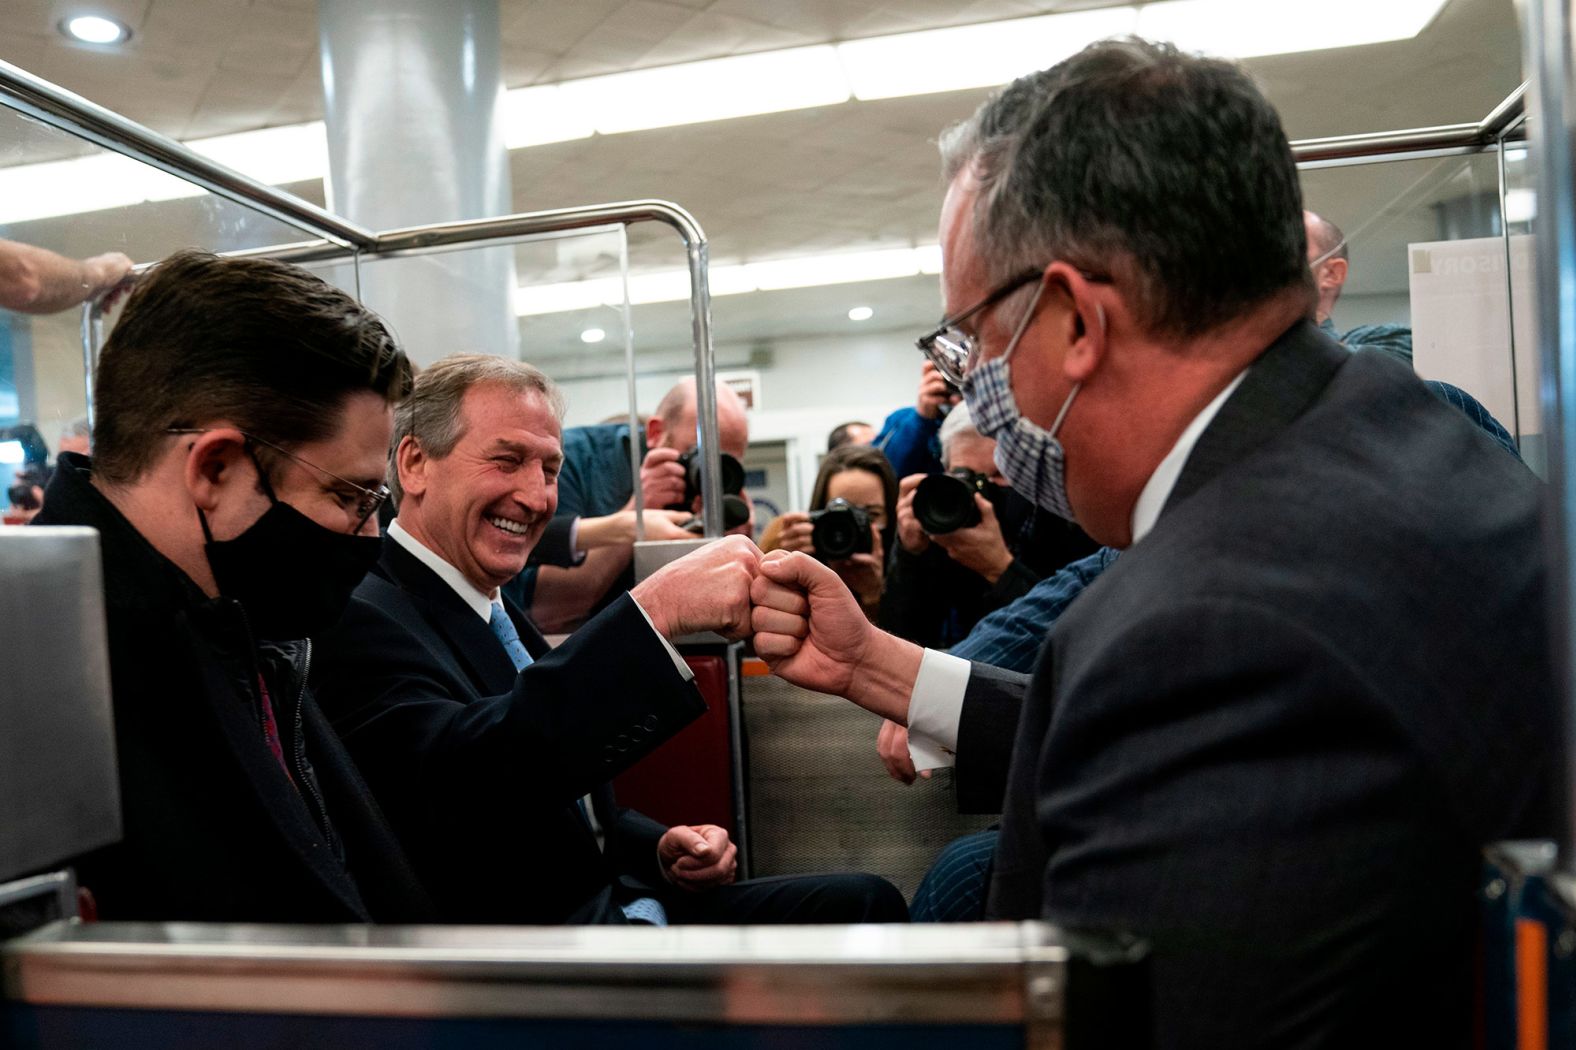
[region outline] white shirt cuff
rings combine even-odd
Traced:
[[[631,600],[651,628],[653,633],[665,648],[673,662],[676,669],[685,681],[693,680],[693,673],[671,642],[658,632],[648,613],[631,594]]]
[[[908,722],[908,736],[910,755],[916,770],[944,768],[954,766],[961,711],[970,673],[970,661],[928,648],[923,654],[921,664],[910,699]]]

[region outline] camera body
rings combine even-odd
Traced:
[[[941,535],[972,527],[982,520],[974,498],[976,493],[985,496],[994,506],[1003,494],[1003,489],[988,479],[987,475],[964,469],[958,469],[946,473],[928,476],[916,487],[912,505],[915,518],[928,535]]]
[[[744,468],[740,462],[728,453],[721,453],[719,458],[723,492],[722,507],[724,531],[730,531],[748,522],[750,518],[750,507],[741,496],[745,480]],[[678,462],[685,472],[685,500],[666,509],[689,511],[701,494],[702,462],[698,446],[692,446],[679,456]],[[702,530],[698,518],[686,527],[699,534]]]
[[[686,484],[684,506],[674,509],[688,509],[701,494],[701,483],[703,464],[698,446],[692,446],[679,456],[678,462],[685,472]],[[723,494],[738,496],[744,488],[745,474],[742,464],[728,453],[720,453],[720,471]]]
[[[845,559],[859,553],[872,553],[873,546],[870,517],[863,508],[857,507],[840,497],[831,500],[824,509],[811,512],[808,516],[812,526],[812,540],[815,556],[823,562]]]

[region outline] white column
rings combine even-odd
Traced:
[[[502,90],[497,0],[319,0],[322,70],[330,159],[327,198],[330,210],[376,230],[509,214],[512,209],[508,161],[499,123]],[[362,298],[389,320],[406,351],[421,365],[460,350],[518,357],[518,327],[511,303],[515,280],[513,248],[505,246],[362,264]]]

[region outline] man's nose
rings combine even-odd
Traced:
[[[520,505],[535,514],[546,514],[549,504],[549,486],[543,468],[539,465],[531,465],[520,471],[518,484],[515,493],[515,498]]]

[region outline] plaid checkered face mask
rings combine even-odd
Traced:
[[[996,441],[995,463],[1018,493],[1039,507],[1070,521],[1074,520],[1065,485],[1065,460],[1063,447],[1056,436],[1082,384],[1075,384],[1048,431],[1021,415],[1011,389],[1010,361],[1036,309],[1045,285],[1037,285],[1034,296],[1003,354],[977,364],[964,378],[962,389],[973,422],[979,433]]]

